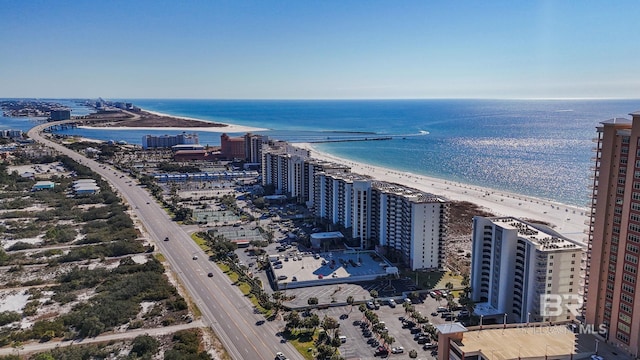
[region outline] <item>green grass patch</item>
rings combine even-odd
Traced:
[[[230,271],[230,267],[227,265],[223,263],[217,263],[218,267],[225,273],[228,273],[226,272]]]
[[[450,282],[452,283],[454,288],[460,288],[462,287],[461,283],[463,279],[464,278],[460,275],[455,275],[451,272],[445,272],[440,280],[436,285],[437,290],[438,289],[444,289],[446,283]]]
[[[237,284],[244,295],[248,297],[253,305],[257,308],[256,309],[267,318],[272,314],[273,310],[268,310],[262,307],[259,303],[256,297],[250,293],[251,288],[249,284],[243,282]],[[229,266],[223,263],[217,263],[218,266],[234,283],[238,281],[239,275],[231,270]]]
[[[200,248],[206,252],[210,250],[210,247],[207,245],[206,240],[197,235],[197,233],[193,233],[192,235],[191,233],[191,237],[196,243]]]
[[[249,284],[243,282],[239,284],[239,287],[242,293],[246,296],[250,294],[251,288]]]
[[[249,298],[251,302],[255,307],[265,318],[269,318],[273,313],[274,310],[268,310],[264,308],[259,304],[258,300],[254,295],[250,295]]]
[[[239,278],[239,276],[236,272],[230,271],[229,272],[228,270],[227,275],[231,280],[234,283],[238,282]]]
[[[420,289],[444,289],[446,283],[451,282],[455,288],[462,288],[461,284],[463,277],[460,275],[455,275],[451,272],[437,271],[431,271],[423,272],[425,271],[411,272],[402,272],[402,276],[408,277],[414,281],[417,279]]]
[[[154,254],[154,256],[158,261],[162,262],[166,262],[166,259],[162,253],[158,253]]]
[[[305,359],[312,360],[313,358],[314,351],[309,351],[310,348],[315,349],[314,342],[318,335],[318,331],[313,332],[304,330],[300,331],[295,330],[286,334],[288,340]]]

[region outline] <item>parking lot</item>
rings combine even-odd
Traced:
[[[343,357],[350,359],[356,358],[365,359],[369,359],[374,358],[377,346],[369,342],[376,341],[381,342],[373,332],[370,337],[363,335],[363,330],[358,323],[365,320],[363,315],[355,305],[351,311],[350,306],[344,306],[317,311],[321,319],[325,315],[339,319],[341,335],[346,336],[348,340],[340,346],[340,351]],[[414,335],[409,328],[403,328],[403,322],[398,319],[406,316],[404,308],[399,305],[394,308],[384,305],[375,312],[388,329],[389,333],[395,340],[389,347],[403,347],[405,351],[401,354],[389,354],[389,358],[405,359],[409,359],[409,351],[413,349],[417,351],[418,355],[417,359],[435,359],[438,357],[431,354],[431,350],[423,350],[423,345],[417,343],[414,339]],[[435,310],[438,305],[434,300],[434,304],[426,304]],[[431,321],[432,316],[427,316]]]
[[[264,248],[268,255],[281,255],[281,264],[275,272],[251,269],[263,282],[265,290],[271,292],[275,290],[267,286],[270,282],[267,276],[275,277],[282,276],[281,284],[291,284],[295,275],[295,282],[308,282],[327,277],[336,280],[370,272],[376,273],[375,280],[301,287],[292,289],[286,285],[280,289],[289,300],[283,302],[284,306],[294,309],[307,308],[309,298],[317,298],[319,309],[312,309],[321,319],[326,315],[337,319],[340,325],[340,335],[347,337],[340,347],[341,355],[347,359],[373,359],[377,348],[382,342],[373,331],[369,334],[366,330],[370,325],[359,325],[365,318],[358,308],[361,303],[371,300],[371,290],[377,292],[381,304],[375,312],[388,329],[389,335],[395,339],[388,347],[401,347],[405,350],[400,354],[389,354],[390,358],[409,359],[409,352],[413,350],[417,351],[417,359],[435,359],[431,349],[423,350],[426,341],[436,343],[431,339],[424,336],[421,344],[414,338],[420,331],[420,323],[408,328],[400,319],[409,316],[402,305],[405,295],[417,290],[414,278],[388,278],[380,260],[365,253],[346,254],[338,251],[318,253],[299,244],[302,237],[319,229],[301,221],[285,220],[280,216],[289,215],[287,206],[270,207],[272,211],[259,210],[243,200],[239,200],[239,206],[256,217],[256,224],[273,234],[274,242]],[[425,294],[419,299],[413,299],[413,306],[434,325],[443,324],[445,320],[438,311],[438,307],[446,304],[446,299],[439,302]],[[253,264],[257,260],[242,249],[238,249],[239,261],[245,264]],[[387,304],[386,300],[393,297],[398,304],[394,309]],[[352,306],[346,305],[348,296],[354,298],[356,305]],[[449,321],[456,321],[455,312]]]

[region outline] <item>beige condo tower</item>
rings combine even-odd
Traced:
[[[633,119],[617,118],[605,121],[597,129],[597,137],[593,140],[596,144],[594,162],[592,208],[589,222],[587,255],[584,263],[585,307],[585,322],[596,327],[603,324],[609,329],[604,339],[637,357],[640,346],[640,297],[636,300],[635,293],[640,293],[638,274],[640,255],[640,112],[630,114]]]

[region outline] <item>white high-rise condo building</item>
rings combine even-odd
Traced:
[[[565,321],[575,318],[577,310],[582,303],[582,288],[580,282],[581,259],[585,249],[585,244],[566,238],[545,226],[529,223],[513,217],[503,217],[489,218],[476,216],[473,220],[471,279],[472,299],[477,302],[475,312],[487,319],[493,317],[499,322],[507,321],[516,323]]]
[[[284,194],[296,199],[300,203],[305,203],[317,217],[328,223],[342,226],[345,236],[359,242],[359,248],[366,249],[375,248],[392,256],[396,260],[404,263],[412,269],[443,269],[444,242],[447,232],[448,201],[444,198],[407,187],[375,180],[366,175],[352,173],[347,165],[331,163],[310,158],[307,150],[296,148],[285,143],[275,143],[271,146],[263,148],[263,165],[262,169],[263,185],[273,185],[277,194]]]

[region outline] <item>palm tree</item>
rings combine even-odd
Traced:
[[[388,336],[386,340],[387,340],[386,343],[390,346],[395,342],[395,338],[392,336]]]
[[[334,318],[333,317],[325,316],[320,325],[330,337],[334,337],[332,336],[333,334],[329,332],[336,329],[340,326],[339,325],[338,321]]]
[[[451,282],[447,282],[445,285],[445,288],[450,292],[454,287],[452,283]]]
[[[347,304],[351,305],[350,306],[350,312],[348,313],[351,313],[353,306],[354,301],[354,297],[350,295],[351,296],[348,296],[346,300]]]
[[[470,283],[469,275],[465,274],[464,276],[463,274],[463,278],[461,282],[461,285],[467,287]]]
[[[378,297],[378,291],[374,289],[373,288],[370,292],[370,296],[375,299],[376,298]]]

